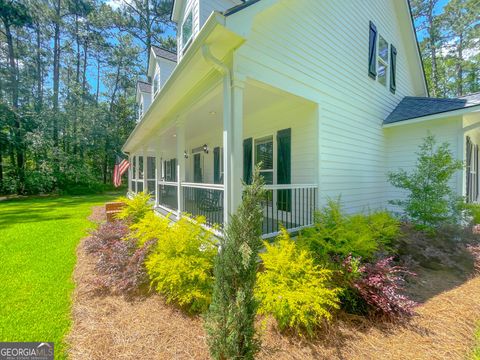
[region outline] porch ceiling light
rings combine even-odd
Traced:
[[[204,144],[203,146],[203,150],[207,155],[209,151],[207,144]]]
[[[187,159],[188,159],[188,153],[186,149],[184,152],[184,158]]]
[[[216,111],[210,111],[209,114],[212,115],[216,115]]]

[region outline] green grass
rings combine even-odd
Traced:
[[[480,360],[480,323],[479,323],[475,334],[476,344],[473,350],[472,356],[472,360]]]
[[[76,261],[76,246],[93,224],[86,219],[91,212],[91,207],[112,199],[113,195],[82,196],[35,198],[0,201],[0,341],[28,341],[55,342],[56,359],[66,358],[64,339],[71,325],[71,295],[74,288],[72,274]]]

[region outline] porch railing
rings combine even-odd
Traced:
[[[263,211],[262,233],[264,238],[268,238],[277,235],[282,226],[290,231],[296,231],[314,224],[314,214],[317,204],[317,192],[318,186],[314,184],[286,184],[284,185],[266,185],[266,195],[262,203]],[[224,184],[214,184],[158,181],[157,186],[157,205],[165,211],[178,215],[179,209],[179,201],[181,201],[180,211],[193,217],[204,216],[207,226],[212,227],[216,226],[222,231],[224,224]],[[132,179],[132,191],[135,191],[135,183],[138,192],[143,190],[143,180]],[[147,182],[150,191],[150,178]],[[178,193],[180,187],[181,194]]]
[[[314,221],[314,212],[316,208],[318,186],[314,184],[286,184],[284,185],[266,185],[266,194],[263,202],[264,214],[262,228],[263,237],[266,238],[274,236],[279,232],[282,227],[290,231],[295,231],[313,225]]]
[[[224,186],[220,184],[187,183],[186,183],[185,182],[181,184],[183,195],[183,206],[182,211],[193,216],[203,216],[208,226],[212,227],[216,225],[223,229],[224,220],[223,217],[224,203],[223,198],[224,190]]]

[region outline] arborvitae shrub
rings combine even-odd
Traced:
[[[332,259],[341,261],[346,257],[350,255],[368,260],[373,258],[374,254],[378,251],[386,248],[399,235],[400,229],[400,223],[386,211],[378,211],[366,214],[345,215],[342,211],[339,200],[329,200],[327,206],[316,213],[315,218],[314,226],[303,231],[299,238],[299,245],[303,248],[311,251],[316,260],[321,263],[329,263]]]
[[[255,333],[255,319],[258,304],[254,296],[254,289],[258,264],[258,253],[262,246],[261,234],[262,230],[263,211],[261,202],[265,195],[263,188],[263,181],[259,174],[258,169],[255,169],[252,184],[245,186],[241,203],[235,215],[231,217],[225,232],[225,236],[220,242],[220,250],[215,262],[215,282],[212,303],[206,318],[206,327],[211,356],[216,359],[253,359],[259,348],[259,340]]]
[[[177,222],[158,233],[158,241],[151,254],[145,263],[152,287],[165,296],[168,303],[174,303],[192,313],[204,312],[210,303],[211,299],[213,280],[213,264],[217,249],[213,235],[201,226],[204,222],[204,218],[197,218],[195,223],[183,218]]]
[[[329,285],[332,275],[332,271],[315,264],[314,260],[308,251],[298,249],[294,241],[290,239],[288,233],[283,229],[281,234],[273,244],[265,242],[266,252],[260,254],[265,270],[258,274],[255,294],[260,302],[259,313],[273,316],[277,321],[278,325],[281,330],[290,328],[299,334],[313,335],[316,328],[326,320],[330,320],[332,316],[332,311],[339,308],[339,302],[338,295],[340,290]]]
[[[130,223],[136,223],[142,219],[146,214],[152,211],[152,206],[150,203],[151,196],[148,193],[142,192],[134,195],[131,199],[126,197],[119,198],[118,201],[125,203],[125,205],[117,215],[116,214],[117,219],[126,221]]]

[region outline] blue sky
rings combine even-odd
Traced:
[[[436,8],[435,9],[435,13],[438,14],[442,13],[445,6],[451,0],[440,0],[437,4]],[[416,33],[419,41],[422,41],[425,36],[426,36],[426,32],[425,31],[421,31]],[[418,25],[421,20],[422,19],[420,19],[415,22],[415,26],[418,27]]]

